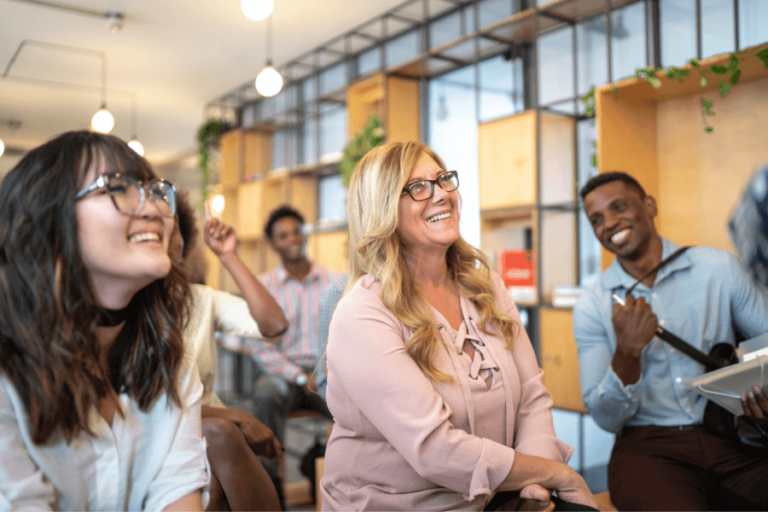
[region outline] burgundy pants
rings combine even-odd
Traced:
[[[611,501],[620,510],[768,510],[768,450],[747,447],[726,441],[710,434],[701,427],[682,430],[673,430],[656,426],[642,427],[626,427],[616,439],[608,469],[608,479]]]

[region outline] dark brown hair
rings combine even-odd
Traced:
[[[646,196],[646,192],[636,179],[626,173],[617,171],[616,171],[599,174],[590,178],[587,182],[581,189],[579,195],[583,201],[589,193],[601,186],[614,181],[620,181],[637,192],[643,200]]]
[[[171,401],[180,406],[176,380],[183,355],[182,329],[187,318],[189,287],[178,264],[174,263],[168,276],[145,287],[134,296],[130,304],[135,316],[127,321],[107,355],[108,369],[105,373],[100,364],[100,346],[95,337],[98,309],[80,250],[74,197],[82,187],[87,170],[100,161],[108,168],[146,182],[156,177],[149,163],[114,136],[79,131],[66,133],[31,151],[12,169],[0,186],[0,373],[12,383],[26,407],[36,444],[45,444],[59,428],[68,442],[83,431],[93,434],[88,425],[89,412],[113,389],[116,393],[126,393],[137,402],[141,410],[147,411],[162,394],[167,393]]]

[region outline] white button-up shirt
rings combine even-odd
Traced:
[[[179,395],[182,405],[181,409],[172,403],[167,395],[162,395],[147,412],[141,412],[137,403],[122,393],[119,398],[123,415],[116,411],[111,428],[94,407],[90,412],[89,425],[95,436],[82,432],[69,445],[59,431],[44,445],[35,445],[32,440],[32,431],[24,405],[11,382],[0,375],[0,511],[21,509],[52,510],[160,510],[188,494],[205,487],[210,477],[201,430],[200,402],[202,388],[195,363],[186,358],[179,373]]]

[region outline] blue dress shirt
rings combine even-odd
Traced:
[[[681,383],[704,373],[704,367],[655,336],[643,350],[641,357],[641,376],[637,383],[625,386],[612,368],[611,363],[616,347],[616,335],[611,319],[614,302],[610,295],[615,294],[624,298],[627,290],[637,280],[627,274],[616,259],[592,286],[585,290],[574,308],[573,323],[580,364],[580,378],[584,403],[596,422],[605,430],[618,433],[623,426],[662,425],[670,426],[701,423],[706,399]],[[659,325],[706,353],[717,342],[734,342],[733,326],[748,338],[768,332],[768,297],[734,256],[725,251],[707,247],[693,247],[659,271],[651,289],[641,283],[632,291],[635,298],[644,297],[658,317]],[[662,238],[664,259],[678,249],[677,245]]]

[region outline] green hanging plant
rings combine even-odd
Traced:
[[[208,198],[208,187],[210,180],[210,149],[218,150],[221,135],[229,129],[230,125],[226,122],[215,119],[211,119],[199,129],[197,138],[199,145],[199,152],[198,169],[202,172],[201,195],[201,200],[200,209]]]
[[[372,149],[380,145],[384,139],[384,132],[382,123],[378,114],[374,113],[369,119],[368,123],[359,134],[356,135],[349,143],[345,149],[343,158],[338,165],[338,169],[343,181],[344,186],[348,187],[351,175],[359,161]]]
[[[751,54],[746,57],[742,57],[745,50],[730,53],[728,61],[725,65],[715,64],[702,68],[700,59],[690,59],[688,63],[692,69],[681,69],[674,66],[666,68],[650,66],[636,70],[635,77],[639,80],[643,80],[655,88],[663,87],[663,83],[656,75],[657,71],[664,71],[665,77],[684,83],[691,74],[691,70],[696,71],[701,89],[700,93],[702,122],[707,133],[711,133],[715,130],[708,122],[708,116],[716,115],[713,109],[714,101],[704,97],[705,88],[711,80],[719,80],[718,89],[721,97],[725,97],[739,82],[741,74],[740,63],[747,59],[754,58]],[[589,92],[581,97],[581,101],[585,108],[585,117],[595,117],[595,87],[592,87]],[[758,51],[753,55],[758,59],[768,68],[768,44],[764,44],[757,47]],[[592,160],[593,166],[597,166],[596,154],[592,154]],[[612,90],[615,94],[619,94],[615,85]],[[751,53],[754,49],[748,48]]]

